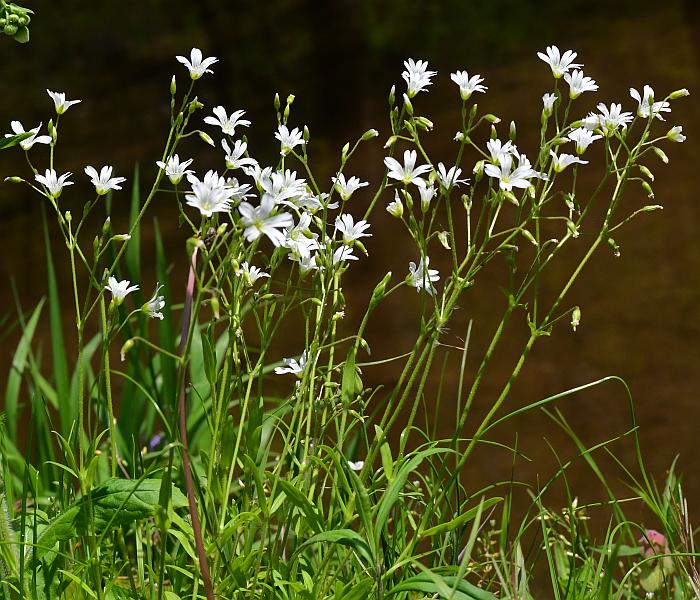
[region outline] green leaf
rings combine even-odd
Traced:
[[[131,200],[130,215],[129,232],[133,229],[132,236],[128,243],[125,253],[125,260],[128,275],[132,281],[140,281],[140,227],[133,228],[140,211],[140,182],[139,169],[138,164],[134,167]]]
[[[495,497],[484,501],[482,505],[473,508],[463,513],[457,517],[449,521],[425,530],[420,534],[420,538],[432,537],[455,529],[473,520],[480,510],[485,510],[498,503],[504,499],[500,497]]]
[[[297,554],[310,545],[317,543],[328,543],[337,544],[352,548],[356,551],[370,564],[372,560],[370,549],[365,540],[355,531],[348,529],[333,530],[325,531],[313,536],[300,545],[295,554]]]
[[[290,482],[280,479],[277,483],[289,501],[295,506],[300,509],[307,519],[307,523],[315,532],[321,532],[323,528],[322,524],[322,520],[317,508],[311,503],[301,491]]]
[[[425,569],[424,573],[408,578],[392,588],[386,595],[390,596],[398,593],[410,591],[417,591],[429,594],[436,594],[447,600],[497,600],[496,596],[475,586],[463,579],[459,579],[454,576],[444,576]]]
[[[0,138],[0,150],[12,147],[18,144],[32,135],[31,131],[6,138]]]
[[[363,385],[360,377],[357,371],[355,360],[356,356],[356,347],[352,346],[349,351],[343,368],[342,383],[341,391],[343,404],[348,407],[363,390]]]

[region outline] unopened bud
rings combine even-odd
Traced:
[[[361,139],[364,141],[367,141],[376,137],[378,137],[379,133],[376,129],[369,129],[363,134]]]
[[[278,93],[275,93],[274,100],[273,104],[276,111],[279,111],[281,104],[280,97]]]
[[[199,137],[206,143],[215,148],[215,144],[212,138],[205,132],[200,130],[199,133]]]
[[[669,130],[666,136],[670,141],[678,143],[682,143],[686,140],[686,136],[682,134],[682,126],[675,126]]]
[[[412,104],[409,98],[406,94],[403,94],[403,96],[404,106],[407,112],[412,117],[414,113]]]
[[[287,106],[291,106],[293,103],[295,99],[295,95],[293,94],[289,94],[286,100],[286,102]]]
[[[103,235],[107,235],[110,230],[111,225],[111,221],[110,217],[107,217],[103,224],[102,229],[102,231]]]
[[[576,306],[573,310],[572,312],[571,325],[574,332],[575,332],[580,323],[581,316],[581,312],[580,307]]]
[[[686,88],[682,88],[673,92],[669,95],[669,99],[673,100],[684,97],[688,96],[690,94],[688,90]]]
[[[652,182],[653,182],[655,178],[653,174],[646,166],[640,164],[639,168],[641,173],[646,177]]]
[[[390,107],[393,107],[395,103],[395,85],[392,85],[390,91],[388,100]]]
[[[70,211],[66,211],[64,217],[66,221],[70,223],[72,220],[72,215]]]
[[[133,339],[132,337],[132,339],[128,339],[122,346],[120,350],[120,357],[122,362],[126,360],[126,355],[133,347],[135,343]]]
[[[112,239],[115,241],[120,242],[127,241],[131,239],[131,235],[129,234],[116,234],[118,235],[114,235]]]
[[[515,142],[516,138],[517,132],[515,121],[511,121],[510,123],[509,132],[509,138],[511,142]]]
[[[501,119],[496,116],[492,114],[488,114],[484,116],[484,119],[488,122],[494,124],[500,123]]]
[[[308,143],[310,139],[310,132],[308,126],[304,125],[303,132],[303,138],[306,143]]]
[[[386,288],[390,280],[392,275],[392,271],[388,271],[383,278],[375,287],[370,301],[370,307],[374,307],[385,296]]]
[[[9,176],[4,179],[5,182],[14,183],[21,183],[25,180],[20,177],[16,176]]]
[[[176,93],[177,89],[176,78],[174,74],[171,79],[170,86],[170,93],[173,97]]]
[[[667,155],[666,155],[664,151],[657,147],[653,147],[654,151],[665,164],[668,164],[669,160]]]
[[[390,136],[384,146],[385,149],[389,148],[395,144],[397,140],[397,136]]]
[[[498,135],[496,128],[492,125],[492,126],[490,129],[490,136],[489,134],[490,139],[494,140],[497,139]]]
[[[530,231],[526,229],[521,229],[521,234],[533,245],[537,247],[538,245],[537,241],[536,240]]]
[[[621,254],[619,245],[616,242],[613,238],[608,238],[607,242],[609,246],[613,252],[614,257],[620,257]]]
[[[349,143],[345,143],[341,151],[341,154],[344,160],[346,158],[350,148],[350,144]]]
[[[449,236],[449,232],[445,231],[441,231],[439,232],[438,233],[438,239],[440,243],[446,250],[450,250]]]
[[[647,181],[642,181],[642,186],[649,198],[654,198],[654,194],[653,190]]]
[[[434,126],[433,122],[429,119],[425,117],[420,116],[416,118],[416,125],[426,131],[431,131]]]

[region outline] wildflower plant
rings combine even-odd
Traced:
[[[65,94],[50,92],[56,114],[44,136],[13,121],[10,137],[23,147],[33,175],[8,179],[31,187],[52,210],[71,265],[70,302],[75,313],[77,358],[63,355],[60,313],[51,307],[53,375],[44,376],[31,344],[43,304],[28,319],[6,394],[0,520],[0,563],[5,574],[0,597],[187,598],[408,598],[416,596],[472,599],[529,598],[530,574],[540,554],[521,550],[538,518],[507,527],[514,489],[513,481],[471,490],[459,474],[494,428],[523,411],[546,406],[611,377],[524,407],[508,402],[521,370],[537,341],[567,323],[581,327],[581,308],[570,303],[574,283],[599,249],[618,248],[612,236],[632,219],[661,206],[645,204],[664,142],[685,140],[680,125],[658,131],[685,89],[657,99],[648,85],[627,100],[587,112],[580,103],[599,89],[570,52],[552,46],[538,56],[552,68],[553,88],[543,96],[537,149],[519,147],[514,124],[504,129],[498,116],[480,112],[473,96],[487,94],[483,76],[457,70],[448,83],[461,105],[453,157],[437,160],[426,151],[425,139],[434,124],[419,112],[421,94],[443,83],[425,60],[406,60],[403,93],[392,87],[380,182],[372,186],[353,173],[353,158],[380,135],[372,128],[341,150],[332,180],[321,181],[312,170],[313,137],[292,115],[293,96],[273,99],[277,124],[268,137],[280,145],[275,165],[255,159],[255,142],[243,137],[245,110],[216,106],[210,112],[195,92],[199,78],[212,76],[218,61],[197,49],[177,58],[186,71],[172,78],[170,130],[149,191],[141,198],[136,173],[129,230],[114,234],[109,214],[127,182],[110,167],[85,166],[85,182],[60,169],[58,126],[70,118]],[[449,326],[488,266],[502,260],[508,272],[501,320],[470,378],[465,370],[468,342],[459,347],[462,366],[452,436],[439,440],[419,416],[430,411],[436,357],[456,340]],[[386,210],[394,217],[414,258],[399,275],[388,272],[374,287],[356,331],[345,328],[347,271],[359,268],[382,231],[372,221]],[[186,282],[171,282],[158,229],[156,235],[157,282],[139,278],[140,229],[156,196],[178,213],[188,275]],[[649,588],[692,590],[692,578],[671,578],[692,568],[656,568],[652,584],[622,574],[613,584],[609,563],[589,548],[576,548],[575,558],[592,569],[588,577],[575,583],[587,597],[605,597],[612,585],[619,597],[642,598]],[[416,341],[393,357],[370,357],[371,326],[389,296],[419,296]],[[529,508],[541,517],[540,535],[557,597],[572,586],[573,569],[565,563],[571,552],[555,531],[585,519],[575,501],[567,514],[548,513],[538,492]],[[523,319],[529,332],[510,373],[482,416],[473,411],[485,372],[510,320]],[[26,377],[33,417],[43,428],[34,465],[20,452],[17,426],[22,375]],[[387,389],[365,383],[373,367],[392,360],[402,365],[396,382]],[[604,541],[620,555],[619,539],[631,545],[640,535],[616,507],[619,529]],[[62,207],[65,196],[90,182],[92,196],[78,219]],[[550,268],[565,248],[576,245],[582,258],[560,282]],[[664,503],[647,479],[639,454],[640,475],[632,476],[638,491],[661,514]],[[195,157],[200,139],[221,150],[214,164],[204,164]],[[107,213],[101,232],[89,231],[90,213]],[[50,263],[49,286],[53,307],[61,300]],[[298,343],[294,357],[280,354],[283,341]],[[661,548],[668,555],[683,540],[679,536]],[[502,511],[502,529],[493,526],[495,510]],[[544,279],[558,291],[543,295]],[[497,552],[488,551],[490,540],[498,538]],[[599,179],[591,190],[578,182]],[[141,290],[156,289],[148,300]]]

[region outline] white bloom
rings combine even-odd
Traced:
[[[98,195],[105,195],[111,190],[120,190],[122,189],[120,184],[126,181],[126,178],[122,177],[112,177],[113,166],[103,166],[98,174],[97,170],[93,166],[88,166],[83,170],[88,176],[95,187]]]
[[[318,249],[319,245],[317,240],[318,235],[310,231],[311,217],[310,213],[304,212],[301,215],[298,223],[285,229],[285,235],[284,246],[288,248],[293,255],[303,258],[310,258],[311,252]]]
[[[583,127],[589,131],[593,132],[601,127],[601,116],[598,114],[590,112],[586,117],[581,120]]]
[[[199,79],[204,74],[213,72],[208,68],[219,60],[214,57],[209,57],[204,59],[201,50],[197,48],[192,48],[189,61],[186,57],[180,56],[175,57],[177,60],[188,68],[192,80]]]
[[[220,142],[225,153],[225,163],[227,168],[233,170],[243,167],[256,165],[258,163],[252,158],[246,158],[244,155],[247,149],[247,144],[241,140],[238,140],[234,143],[233,148],[230,148],[227,141],[224,139]]]
[[[66,101],[65,93],[61,92],[53,92],[47,89],[47,93],[52,99],[54,103],[57,115],[63,114],[66,110],[72,106],[81,102],[81,100]]]
[[[389,169],[387,177],[395,179],[405,184],[414,183],[419,179],[422,174],[429,173],[433,168],[429,165],[423,165],[416,167],[417,153],[415,150],[405,150],[403,155],[404,161],[403,165],[392,157],[385,157],[384,162],[385,166]]]
[[[660,112],[671,112],[670,104],[666,101],[660,101],[654,102],[654,90],[649,85],[645,85],[643,89],[643,97],[635,88],[630,88],[630,96],[639,103],[637,115],[643,118],[648,118],[652,116],[661,120],[665,120]]]
[[[333,265],[338,264],[345,261],[352,260],[358,260],[358,258],[353,254],[354,248],[346,245],[341,245],[334,251],[332,259]]]
[[[572,164],[588,164],[588,161],[583,160],[578,157],[568,154],[563,153],[558,156],[554,151],[550,149],[550,154],[552,158],[552,164],[555,172],[560,173],[566,168]]]
[[[451,80],[459,86],[461,99],[464,101],[468,100],[474,92],[480,92],[484,93],[488,88],[480,83],[485,80],[479,75],[469,76],[467,71],[458,71],[451,74]]]
[[[684,142],[686,140],[686,136],[682,134],[682,126],[675,126],[670,130],[669,130],[666,136],[670,141],[680,143]]]
[[[361,220],[355,223],[352,215],[346,213],[337,217],[335,223],[335,231],[342,233],[344,244],[350,244],[354,241],[364,237],[371,237],[372,234],[366,233],[365,232],[370,226],[366,220]]]
[[[31,135],[20,142],[19,144],[22,149],[26,151],[32,148],[35,143],[44,144],[50,144],[52,141],[51,137],[46,135],[38,136],[38,133],[41,127],[41,123],[36,127],[26,132],[20,122],[15,120],[11,122],[11,128],[13,133],[9,134],[5,134],[5,138],[13,137],[20,134],[31,133]]]
[[[417,181],[417,186],[419,190],[421,202],[421,210],[425,213],[428,209],[431,201],[437,193],[437,191],[433,185],[429,185],[422,179]]]
[[[251,265],[246,261],[241,264],[239,268],[235,271],[236,275],[243,277],[244,281],[247,286],[252,287],[257,280],[263,278],[268,278],[271,276],[259,268]]]
[[[236,177],[230,177],[226,179],[226,186],[230,193],[230,200],[241,200],[251,196],[253,195],[248,193],[252,186],[248,184],[240,184]]]
[[[347,463],[349,468],[354,471],[360,471],[363,469],[364,465],[364,461],[359,460],[355,462],[353,461],[348,460]]]
[[[633,117],[630,112],[622,112],[621,104],[612,103],[609,109],[602,103],[598,103],[597,107],[600,112],[599,118],[599,124],[606,136],[610,136],[620,127],[626,127],[627,124],[632,121]]]
[[[462,131],[458,131],[455,135],[453,139],[454,139],[454,141],[460,142],[464,141],[465,137],[463,132]]]
[[[310,271],[314,271],[322,269],[322,267],[319,267],[316,260],[316,255],[311,255],[307,257],[304,257],[290,253],[288,258],[293,261],[298,263],[300,272],[302,276]]]
[[[293,374],[298,375],[302,373],[307,363],[307,352],[305,350],[300,357],[298,362],[295,358],[283,358],[283,362],[284,366],[276,367],[274,372],[277,374]]]
[[[164,318],[162,312],[161,312],[165,305],[164,295],[159,295],[160,289],[164,286],[161,284],[157,284],[156,290],[150,300],[143,305],[141,309],[149,318],[157,318],[161,320]]]
[[[220,127],[222,131],[225,135],[234,136],[236,127],[247,127],[251,125],[250,121],[241,118],[246,112],[242,110],[235,111],[229,116],[223,106],[218,106],[213,109],[214,116],[209,116],[205,117],[204,122],[211,125]]]
[[[305,140],[303,138],[303,134],[299,128],[295,128],[290,131],[286,125],[279,124],[277,133],[275,133],[275,138],[280,142],[281,146],[280,154],[284,156],[290,153],[296,146],[305,144]]]
[[[331,178],[335,188],[338,192],[343,200],[347,201],[355,191],[362,187],[368,186],[369,182],[361,182],[359,178],[353,176],[346,180],[345,175],[341,173],[336,177]]]
[[[113,300],[116,305],[120,305],[128,294],[139,289],[138,285],[130,286],[130,281],[126,280],[119,281],[113,276],[109,276],[108,283],[105,288],[110,291],[113,297]]]
[[[34,178],[46,188],[50,196],[57,199],[61,194],[63,187],[74,184],[67,179],[73,175],[69,172],[60,176],[59,177],[54,169],[46,169],[44,176],[37,174]]]
[[[409,274],[407,278],[407,283],[416,288],[417,292],[423,290],[432,295],[437,291],[432,284],[440,279],[438,270],[433,269],[429,269],[429,257],[426,256],[424,260],[422,256],[417,266],[414,262],[409,262]]]
[[[284,203],[294,206],[298,206],[298,200],[307,195],[307,187],[305,179],[297,179],[296,172],[289,170],[283,171],[270,172],[267,177],[261,177],[259,181],[259,185],[266,195],[270,196],[275,204]]]
[[[180,163],[179,155],[175,154],[168,159],[167,163],[160,161],[155,162],[161,170],[165,170],[165,174],[173,185],[178,185],[185,175],[189,175],[194,172],[186,169],[193,161],[193,159],[189,159]]]
[[[499,179],[499,186],[501,190],[507,191],[511,191],[513,187],[525,189],[531,185],[529,179],[536,177],[545,178],[544,174],[532,169],[530,162],[524,154],[520,155],[517,168],[513,169],[513,154],[506,154],[501,157],[500,165],[486,164],[484,168],[486,174],[490,177]]]
[[[441,161],[438,165],[438,168],[436,172],[437,178],[441,186],[445,188],[456,187],[463,183],[467,183],[469,179],[459,179],[462,170],[454,166],[447,170],[444,164]]]
[[[545,93],[542,98],[543,104],[543,110],[547,116],[552,116],[554,104],[557,98],[556,94],[549,93]]]
[[[589,91],[598,91],[598,86],[592,78],[584,75],[583,71],[579,70],[574,70],[571,74],[567,73],[564,76],[565,81],[569,84],[570,88],[569,97],[574,100],[584,92]]]
[[[193,190],[185,196],[186,202],[189,206],[197,208],[203,217],[211,217],[213,213],[226,212],[230,211],[230,205],[232,194],[232,190],[227,184],[224,178],[219,176],[215,171],[210,170],[205,174],[204,179],[200,181],[195,175],[188,175],[187,177]]]
[[[262,198],[259,206],[253,207],[249,202],[243,202],[239,205],[238,209],[241,216],[241,222],[244,227],[244,237],[249,242],[254,241],[262,235],[266,235],[276,247],[283,245],[285,241],[285,234],[282,230],[293,225],[293,220],[292,216],[286,213],[272,214],[275,208],[275,204],[273,200],[269,195],[265,194]]]
[[[510,156],[518,156],[518,152],[516,146],[511,141],[507,141],[505,144],[499,139],[489,139],[487,142],[487,149],[491,157],[491,162],[496,165],[500,164],[505,157]]]
[[[580,127],[570,132],[567,137],[571,141],[576,142],[576,152],[579,154],[583,154],[590,144],[594,141],[603,137],[599,135],[596,135],[590,130],[584,127]]]
[[[397,191],[395,191],[395,199],[389,203],[386,209],[393,217],[401,218],[403,214],[404,208]]]
[[[414,97],[418,92],[423,91],[432,83],[431,79],[437,72],[427,70],[428,62],[421,60],[415,61],[410,58],[403,63],[406,69],[402,74],[403,79],[407,82],[407,94],[409,98]]]
[[[572,62],[576,59],[577,53],[570,50],[565,51],[562,56],[557,46],[548,46],[546,49],[546,54],[539,52],[537,53],[538,57],[549,65],[555,78],[560,78],[571,69],[576,69],[582,67],[583,65]]]

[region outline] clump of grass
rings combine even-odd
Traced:
[[[684,141],[680,128],[655,133],[683,89],[657,101],[648,85],[638,94],[634,115],[615,104],[582,114],[577,97],[598,87],[575,68],[576,54],[551,47],[541,57],[553,69],[554,89],[543,98],[539,146],[530,160],[516,145],[516,127],[478,109],[471,96],[486,92],[482,77],[454,73],[462,104],[454,160],[447,166],[431,158],[423,141],[433,122],[418,113],[419,101],[435,76],[424,61],[405,61],[405,94],[392,87],[384,169],[376,190],[348,173],[353,158],[380,134],[372,128],[341,150],[335,178],[326,184],[313,175],[309,129],[291,126],[293,96],[274,99],[280,154],[276,164],[266,168],[251,156],[243,112],[216,107],[205,117],[194,87],[216,62],[196,49],[179,60],[190,72],[184,95],[172,79],[170,129],[152,185],[143,191],[140,171],[133,174],[129,229],[115,233],[109,213],[125,181],[108,167],[85,167],[93,191],[79,218],[63,208],[72,175],[58,173],[58,127],[71,103],[51,91],[57,115],[44,137],[36,130],[21,139],[34,178],[11,178],[36,190],[53,216],[71,267],[71,289],[63,291],[57,282],[46,223],[48,319],[52,359],[45,360],[33,337],[46,318],[44,299],[28,313],[20,306],[21,336],[6,385],[0,523],[1,598],[224,598],[433,598],[484,600],[496,598],[685,598],[697,592],[699,579],[687,507],[673,470],[661,490],[646,475],[629,388],[613,376],[520,407],[511,392],[534,345],[566,322],[579,326],[582,309],[568,304],[572,286],[599,249],[616,248],[613,232],[660,205],[640,205],[640,195],[652,197],[650,160],[666,159],[661,143]],[[566,432],[607,495],[600,503],[581,505],[567,486],[568,461],[537,490],[513,478],[472,489],[461,476],[478,447],[521,455],[490,437],[502,423],[540,409]],[[556,407],[593,386],[616,383],[631,409],[631,430],[618,436],[634,445],[637,465],[619,465],[631,488],[629,498],[616,498],[597,460],[613,440],[586,447]],[[404,275],[385,274],[366,301],[355,327],[346,300],[347,272],[372,249],[373,236],[387,235],[373,218],[382,206],[395,218],[415,256]],[[484,353],[475,359],[469,343],[449,332],[455,314],[485,270],[498,263],[507,272],[501,318]],[[371,355],[372,325],[388,308],[387,299],[417,294],[414,343],[385,358]],[[155,197],[171,202],[187,253],[187,280],[173,279],[157,222],[153,248],[146,248],[140,234]],[[483,416],[474,409],[492,358],[519,319],[529,332],[512,369]],[[215,146],[213,131],[221,140],[223,177],[179,158],[178,152],[196,152],[198,140]],[[69,356],[60,314],[67,303],[75,313],[77,356]],[[549,267],[571,245],[582,258],[561,281]],[[646,506],[660,531],[649,530],[625,515],[628,505]],[[401,368],[390,387],[371,384],[373,371],[394,362]],[[454,406],[452,434],[443,439],[434,434],[441,407]],[[561,481],[567,490],[567,507],[554,510],[546,504],[548,490]],[[452,359],[460,366],[456,395],[444,384],[444,371]],[[140,267],[144,251],[155,256],[155,278],[150,282]],[[40,143],[48,146],[48,167],[42,174],[34,165]],[[608,524],[600,535],[587,522],[593,512]],[[24,450],[19,422],[30,414],[29,439]],[[579,168],[599,181],[591,188],[579,182]],[[282,359],[279,348],[294,344],[299,352]],[[94,232],[92,216],[102,213],[103,226]]]

